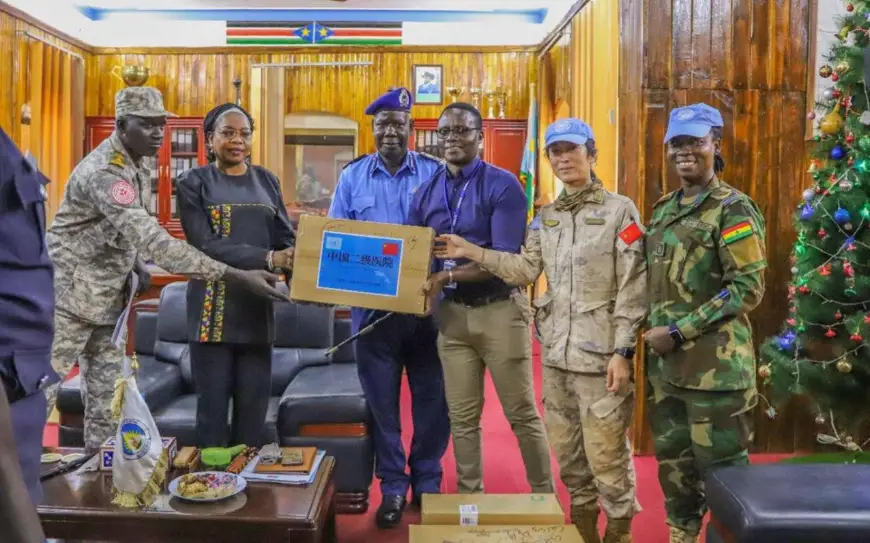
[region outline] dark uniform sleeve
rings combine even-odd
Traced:
[[[723,270],[723,289],[713,298],[705,303],[692,313],[679,320],[676,325],[686,339],[693,339],[701,335],[717,322],[752,311],[760,302],[764,293],[764,271],[767,266],[765,243],[765,226],[763,216],[757,206],[747,197],[739,194],[726,198],[723,203],[719,238],[717,244],[718,254]]]
[[[203,203],[200,191],[196,185],[198,176],[189,174],[180,178],[176,184],[177,190],[177,202],[181,223],[188,243],[192,245],[210,257],[239,269],[254,270],[266,268],[268,250],[263,248],[234,242],[229,239],[223,239],[214,234],[211,228],[207,210]]]
[[[274,249],[279,250],[294,247],[296,242],[296,233],[291,222],[282,196],[280,180],[271,172],[264,170],[275,191],[275,204],[277,208],[277,212],[275,218],[275,223],[276,243]]]
[[[139,198],[133,185],[116,174],[106,170],[92,173],[87,180],[84,190],[89,199],[116,229],[129,239],[138,250],[150,256],[156,264],[170,273],[179,274],[201,279],[220,280],[227,270],[227,266],[210,258],[185,242],[172,236],[159,223],[139,202]]]

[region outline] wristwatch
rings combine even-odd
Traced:
[[[672,323],[669,327],[669,334],[672,340],[675,342],[676,346],[680,346],[685,342],[685,338],[679,329],[676,323]]]
[[[614,352],[619,355],[626,359],[630,360],[634,358],[635,354],[635,350],[630,348],[617,348]]]

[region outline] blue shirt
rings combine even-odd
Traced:
[[[412,203],[408,224],[433,228],[438,235],[454,233],[479,246],[505,252],[519,253],[525,238],[527,211],[527,199],[521,184],[514,174],[476,158],[473,162],[463,167],[455,177],[445,168],[441,169],[435,177],[418,190]],[[508,291],[512,288],[507,286],[501,279],[493,278],[487,281],[472,283],[458,283],[456,288],[444,293],[449,298],[454,297],[472,299]],[[454,214],[458,214],[455,229],[451,232]],[[467,183],[465,195],[460,205],[459,198]],[[468,261],[460,260],[456,265],[462,265]],[[443,269],[443,261],[439,261],[438,267]]]
[[[409,150],[403,162],[394,176],[387,170],[378,153],[367,155],[349,164],[341,173],[328,214],[329,218],[346,219],[397,224],[406,224],[411,201],[414,194],[420,186],[431,178],[441,164],[436,160]]]

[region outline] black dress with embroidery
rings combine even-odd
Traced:
[[[186,171],[177,181],[177,201],[181,221],[188,243],[214,259],[239,269],[266,269],[268,251],[288,248],[295,244],[295,234],[284,205],[277,176],[260,166],[250,166],[244,175],[236,176],[224,174],[213,164]],[[272,343],[274,339],[274,311],[272,301],[252,294],[242,287],[222,281],[190,280],[187,292],[187,324],[189,341],[207,343],[258,344]]]

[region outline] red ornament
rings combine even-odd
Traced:
[[[870,324],[870,314],[866,314],[864,318],[864,322],[868,324]]]
[[[810,288],[805,285],[799,288],[800,293],[803,294],[807,294],[810,292]]]
[[[839,75],[835,73],[831,75],[831,79],[833,82],[837,82],[839,79]]]
[[[833,338],[836,336],[836,332],[831,328],[829,328],[825,334],[825,336],[829,338]]]
[[[850,99],[847,97],[840,101],[840,106],[844,108],[844,109],[848,109],[850,106]]]
[[[849,244],[847,248],[847,251],[849,252],[853,252],[857,249],[856,248],[855,244]]]
[[[814,120],[816,117],[816,113],[812,111],[807,114],[807,118],[810,120]]]
[[[827,276],[831,275],[831,268],[830,264],[825,264],[821,269],[819,273],[823,276]],[[820,233],[820,237],[824,237],[821,231]]]
[[[832,92],[832,94],[835,99],[839,99],[842,95],[841,91],[834,89]]]
[[[850,12],[854,11],[854,5],[852,4],[847,4],[846,9],[849,13]]]
[[[816,186],[815,189],[816,194],[822,194],[823,190],[824,189],[820,186]]]
[[[787,322],[790,326],[794,326],[796,324],[796,320],[793,318],[789,318],[788,320],[787,318]]]
[[[855,141],[855,137],[854,134],[850,133],[845,137],[845,141],[849,144],[851,144]]]
[[[824,228],[820,228],[817,234],[820,239],[824,239],[827,237],[827,233]],[[825,268],[823,268],[822,271],[822,275],[827,275],[831,272],[828,269],[828,273],[824,273]]]
[[[844,274],[848,277],[854,277],[855,272],[851,262],[847,261],[844,261],[843,266],[843,270]]]
[[[859,342],[863,340],[863,338],[860,334],[856,332],[850,336],[850,338],[852,341]]]
[[[835,319],[838,320],[842,319],[842,315],[840,311],[838,310],[835,314]]]

